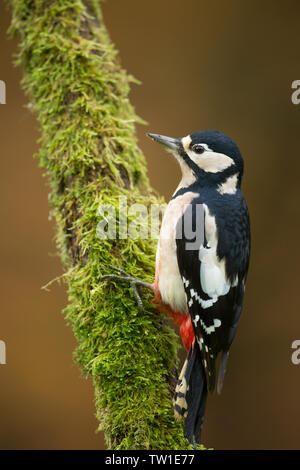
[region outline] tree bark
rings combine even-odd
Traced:
[[[41,132],[39,160],[45,171],[50,189],[49,198],[52,216],[56,222],[56,242],[63,263],[66,268],[65,278],[68,286],[69,302],[65,310],[66,319],[71,324],[78,343],[76,358],[85,374],[92,377],[95,389],[95,402],[100,431],[104,431],[108,448],[114,449],[183,449],[189,446],[182,433],[182,425],[174,420],[171,389],[177,358],[178,343],[176,334],[167,325],[163,318],[148,301],[150,293],[143,292],[144,309],[141,315],[128,283],[100,281],[101,276],[112,272],[110,266],[118,266],[135,276],[149,282],[153,281],[156,239],[100,239],[96,231],[100,218],[98,208],[107,203],[114,209],[118,220],[123,214],[119,206],[119,196],[126,197],[128,208],[133,202],[148,206],[163,202],[151,189],[147,176],[145,160],[137,145],[134,126],[138,119],[128,99],[132,78],[121,68],[116,52],[104,25],[98,1],[64,0],[12,0],[13,15],[11,32],[20,34],[20,45],[17,63],[23,66],[23,86],[30,100],[30,107],[37,113]]]

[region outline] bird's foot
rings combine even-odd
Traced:
[[[123,281],[129,283],[137,303],[140,314],[143,310],[143,303],[141,298],[141,294],[139,289],[142,287],[147,288],[154,291],[154,287],[153,284],[147,283],[139,279],[135,278],[120,268],[112,266],[110,266],[111,268],[119,273],[119,275],[115,274],[108,274],[101,277],[100,281],[107,279]]]

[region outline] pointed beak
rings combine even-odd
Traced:
[[[174,151],[178,152],[180,148],[181,143],[181,139],[179,138],[173,138],[157,134],[147,133],[148,136],[155,141],[165,146],[171,150]]]

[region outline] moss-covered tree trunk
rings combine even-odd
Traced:
[[[129,285],[115,282],[100,282],[100,276],[111,272],[110,264],[121,267],[135,276],[151,282],[154,275],[155,239],[99,239],[96,230],[99,219],[98,206],[108,203],[115,208],[117,217],[122,214],[119,208],[119,196],[126,196],[128,207],[133,203],[150,204],[159,202],[147,181],[145,159],[136,144],[135,129],[136,115],[128,100],[128,95],[131,79],[120,66],[115,49],[106,31],[98,1],[66,0],[12,0],[13,16],[11,31],[20,35],[20,46],[18,63],[22,65],[24,73],[23,85],[30,101],[30,105],[37,113],[41,129],[39,160],[47,175],[50,188],[51,215],[55,218],[57,246],[66,269],[69,296],[66,317],[71,324],[78,342],[76,357],[84,372],[93,378],[99,427],[105,434],[108,447],[112,449],[185,449],[188,445],[182,434],[182,425],[176,422],[173,414],[170,382],[177,355],[177,339],[175,333],[166,326],[161,315],[146,300],[144,311],[140,314]]]

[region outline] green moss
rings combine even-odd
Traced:
[[[130,84],[133,80],[120,66],[115,49],[108,36],[97,1],[65,0],[12,0],[13,16],[11,31],[21,36],[17,63],[22,65],[24,71],[23,86],[29,97],[31,108],[37,113],[41,131],[39,161],[45,172],[50,189],[49,199],[52,217],[56,220],[56,243],[66,268],[69,300],[65,313],[78,341],[76,357],[86,375],[92,376],[95,388],[96,410],[100,424],[99,428],[104,431],[110,449],[186,449],[188,445],[182,434],[182,425],[175,421],[172,406],[172,399],[166,379],[176,364],[178,342],[175,333],[167,327],[162,317],[147,301],[150,293],[144,292],[145,311],[139,314],[135,300],[127,284],[98,281],[103,274],[111,272],[109,265],[117,265],[136,276],[149,281],[153,278],[156,241],[150,240],[100,240],[95,232],[99,218],[97,211],[99,204],[110,203],[118,210],[118,196],[126,195],[129,203],[148,204],[160,201],[149,186],[144,158],[136,143],[135,123],[139,121],[128,99]]]

